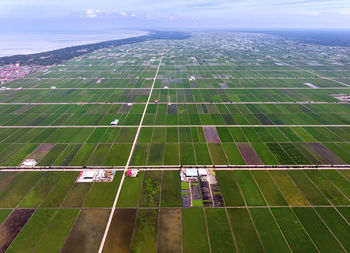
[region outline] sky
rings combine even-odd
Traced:
[[[0,0],[0,23],[4,31],[61,30],[100,29],[135,28],[192,28],[220,28],[247,29],[314,28],[329,29],[327,28],[350,29],[350,0],[97,0]]]

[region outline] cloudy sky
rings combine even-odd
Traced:
[[[262,29],[271,28],[350,28],[350,0],[97,0],[0,0],[0,23],[8,29],[26,29],[30,27],[34,29],[49,28],[56,29],[60,28],[64,29],[69,27],[104,28],[108,29],[129,27],[144,28],[177,28],[181,27],[196,28],[258,28]]]

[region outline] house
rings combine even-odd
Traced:
[[[92,170],[87,170],[83,172],[82,178],[85,180],[92,180],[94,179],[96,175],[96,171]]]
[[[119,121],[120,120],[116,119],[109,124],[111,125],[117,125]]]
[[[196,169],[185,169],[185,173],[187,178],[192,178],[190,177],[194,178],[192,177],[198,177],[198,170]]]
[[[126,173],[128,177],[136,177],[138,173],[139,170],[135,169],[128,169]]]
[[[35,159],[26,159],[26,161],[25,159],[21,165],[23,167],[35,167],[37,163]]]
[[[201,176],[206,176],[207,174],[207,170],[205,169],[198,169],[198,175]]]

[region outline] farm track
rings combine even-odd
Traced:
[[[129,165],[134,152],[138,137],[142,127],[143,122],[147,109],[148,105],[150,101],[157,76],[159,72],[164,54],[162,52],[159,62],[158,66],[150,92],[148,98],[147,103],[145,107],[138,127],[134,140],[126,165],[123,172],[122,178],[118,187],[118,188],[109,217],[99,248],[98,253],[102,253],[104,246],[112,221],[116,208],[116,207],[122,187],[126,176],[126,172],[129,168]]]
[[[206,168],[218,170],[279,170],[330,170],[343,169],[347,170],[350,169],[350,165],[285,165],[275,165],[271,166],[265,165],[225,165],[172,165],[161,165],[159,166],[128,166],[131,168],[136,168],[142,171],[153,171],[160,170],[164,171],[171,170],[178,170],[182,168]],[[84,169],[112,169],[118,171],[124,171],[126,166],[60,166],[39,166],[32,168],[25,168],[17,166],[0,166],[0,172],[26,172],[45,171],[49,171],[53,172],[58,171],[62,172],[75,171],[80,171]]]
[[[171,88],[166,88],[162,87],[164,88],[153,88],[153,90],[315,90],[315,88],[305,87],[250,87],[237,87],[231,88],[233,87],[223,88],[216,87],[194,88],[177,88],[169,87]],[[72,87],[68,87],[62,88],[56,87],[55,90],[147,90],[151,89],[146,87],[144,88],[128,88],[118,87],[114,88],[102,87],[93,87],[89,88],[85,87],[78,87],[76,88]],[[317,90],[328,90],[339,89],[341,90],[348,89],[347,87],[318,87]],[[22,88],[22,90],[53,90],[50,88],[37,88],[34,87],[30,88]]]

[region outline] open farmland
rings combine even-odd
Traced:
[[[0,89],[0,192],[0,252],[255,252],[350,252],[350,214],[350,102],[339,100],[335,94],[350,95],[349,74],[349,48],[302,45],[269,35],[225,32],[197,32],[185,40],[152,40],[134,44],[102,49],[73,59],[49,69],[6,84],[7,89]],[[75,182],[82,169],[114,169],[116,173],[112,182]],[[203,168],[211,175],[190,181],[180,180],[180,171],[187,168]],[[20,166],[27,159],[35,159],[37,165],[30,169]],[[140,169],[136,177],[126,177],[125,172],[130,169]],[[117,119],[117,125],[109,125]]]
[[[199,248],[203,251],[221,252],[242,251],[253,252],[257,251],[278,252],[300,252],[301,248],[308,248],[308,252],[326,251],[330,249],[342,252],[350,250],[350,246],[347,239],[350,201],[350,174],[345,170],[275,170],[271,171],[263,170],[243,171],[217,170],[216,175],[224,202],[223,206],[188,208],[182,206],[180,187],[173,178],[174,174],[179,175],[179,171],[169,170],[144,171],[136,178],[128,178],[125,182],[111,224],[103,252],[127,251],[146,251],[153,252],[157,249],[161,252],[196,252]],[[5,236],[0,241],[0,246],[10,252],[53,252],[96,252],[104,230],[122,174],[120,170],[112,183],[74,183],[78,172],[3,172],[0,181],[0,211],[2,223],[0,229]],[[54,177],[58,179],[45,188],[42,183]],[[83,249],[76,241],[86,241]],[[33,180],[24,180],[29,174]],[[191,243],[195,236],[197,244]]]

